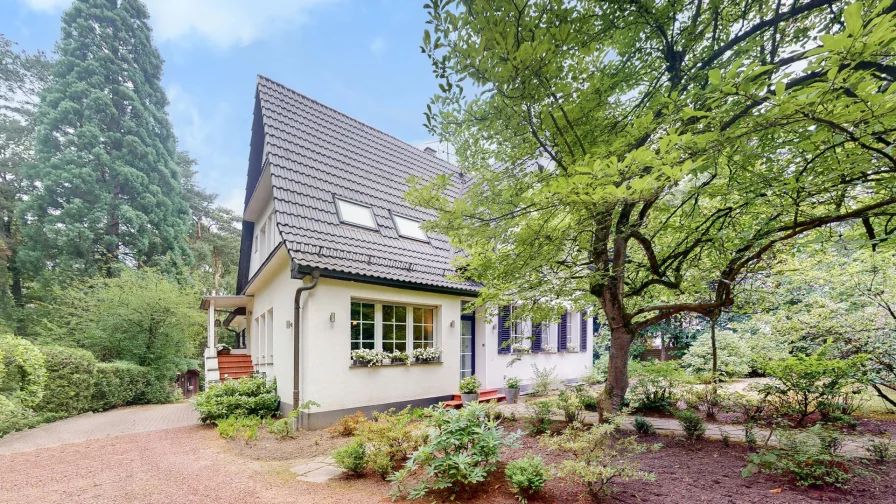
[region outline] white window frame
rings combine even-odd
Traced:
[[[337,197],[338,198],[334,198],[338,217],[341,223],[366,229],[377,231],[375,216],[373,212],[372,207]],[[366,210],[369,217],[369,223],[350,220],[344,214],[343,209],[350,211],[351,207],[357,207],[356,210]],[[344,209],[342,205],[347,205]]]
[[[408,353],[408,336],[413,327],[408,324],[409,320],[408,311],[412,309],[403,304],[383,303],[378,306],[381,314],[379,326],[381,331],[380,342],[380,346],[384,351],[388,351],[386,347],[387,340],[394,348],[401,340],[394,337],[396,331],[399,326],[403,326],[405,331],[404,342],[404,352]],[[398,308],[402,308],[405,312],[405,316],[403,321],[393,316],[394,321],[386,321],[383,308],[387,306]],[[393,339],[386,340],[386,327],[390,325],[393,329]]]
[[[266,344],[268,364],[274,365],[274,356],[273,352],[274,346],[274,321],[273,308],[269,308],[266,313],[267,314],[266,321]]]
[[[523,344],[527,346],[527,348],[531,349],[531,323],[526,320],[514,320],[515,305],[510,305],[510,338],[509,342],[512,353],[514,344]]]
[[[350,323],[355,322],[351,315],[351,303],[374,304],[374,342],[373,349],[382,351],[384,349],[383,338],[385,325],[394,324],[383,320],[383,305],[405,307],[406,317],[406,335],[405,352],[410,354],[415,347],[414,331],[416,327],[425,327],[429,326],[433,329],[431,341],[425,339],[423,343],[429,343],[429,348],[440,348],[439,319],[439,307],[435,306],[395,301],[383,301],[360,298],[352,298],[350,302],[349,317]],[[432,324],[414,322],[414,311],[419,309],[432,310]],[[349,349],[352,349],[351,343],[358,341],[351,338],[351,329],[348,334],[350,342]],[[361,323],[368,323],[364,319]],[[423,331],[425,337],[425,328]]]
[[[363,338],[356,340],[351,333],[351,326],[355,324],[356,322],[361,324],[363,334],[363,325],[369,323],[373,324],[374,330],[373,350],[377,348],[377,338],[376,334],[377,320],[376,310],[377,310],[375,303],[369,301],[352,299],[350,304],[349,311],[350,329],[349,331],[350,343],[349,347],[352,351],[352,346],[355,342],[359,342],[359,348],[364,348],[364,340]],[[370,321],[363,319],[363,304],[370,304],[374,305],[374,320]],[[359,319],[355,320],[351,315],[351,304],[355,303],[359,303],[361,304],[359,312]]]
[[[429,242],[429,238],[425,231],[420,226],[423,222],[393,213],[391,214],[396,233],[401,237],[424,242]],[[402,226],[401,221],[405,221],[410,225],[416,226],[416,230],[419,231],[420,235],[409,234],[402,231]]]

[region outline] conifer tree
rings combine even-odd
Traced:
[[[166,112],[167,98],[161,83],[163,60],[152,42],[148,10],[140,0],[76,0],[63,16],[61,38],[56,47],[58,58],[51,85],[43,90],[37,116],[36,160],[26,174],[39,188],[26,203],[26,242],[21,257],[35,272],[49,269],[81,276],[99,274],[112,276],[119,264],[152,265],[168,254],[178,256],[189,255],[184,239],[188,218],[188,207],[182,196],[180,172],[176,164],[176,139]]]

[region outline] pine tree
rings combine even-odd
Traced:
[[[37,118],[36,160],[26,174],[40,187],[26,204],[27,231],[22,257],[36,272],[48,269],[80,276],[98,274],[113,275],[119,264],[152,265],[168,254],[178,257],[189,254],[184,241],[189,211],[182,195],[180,172],[176,164],[176,140],[166,112],[167,98],[161,84],[163,60],[152,43],[147,8],[138,0],[76,0],[63,16],[53,83],[42,92]]]

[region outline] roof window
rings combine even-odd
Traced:
[[[371,207],[361,205],[340,199],[336,199],[338,215],[341,222],[371,229],[377,230]]]
[[[425,241],[429,240],[426,234],[420,227],[421,222],[396,215],[393,214],[393,219],[399,235],[403,237]]]

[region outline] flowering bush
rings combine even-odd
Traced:
[[[477,377],[475,375],[466,377],[461,380],[459,385],[459,389],[462,394],[472,394],[477,393],[480,387],[481,387],[481,383]]]
[[[432,348],[417,348],[413,350],[412,355],[413,359],[418,362],[428,362],[437,361],[441,356],[441,349],[436,347]]]
[[[365,363],[367,367],[380,366],[383,360],[391,358],[391,355],[381,351],[372,349],[360,349],[351,351],[351,360]]]

